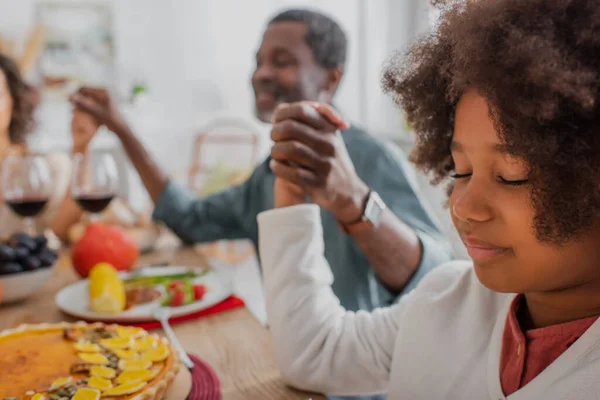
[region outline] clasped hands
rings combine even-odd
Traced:
[[[270,167],[276,176],[274,194],[276,208],[302,204],[309,195],[314,203],[334,214],[337,220],[342,223],[351,223],[360,219],[363,213],[364,204],[370,189],[358,176],[349,155],[340,131],[350,127],[330,105],[311,102],[299,102],[289,104],[285,103],[278,106],[274,113],[271,137],[274,142],[271,153]]]

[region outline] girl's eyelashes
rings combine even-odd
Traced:
[[[508,180],[500,176],[498,178],[498,182],[505,185],[514,186],[519,186],[527,184],[529,181],[528,179],[518,180]],[[463,179],[468,178],[472,176],[472,173],[467,173],[463,174],[457,173],[453,173],[449,176],[453,179]]]
[[[499,182],[506,185],[515,186],[519,186],[527,184],[529,181],[528,179],[518,180],[507,180],[501,177],[498,177]]]
[[[462,174],[457,173],[453,173],[449,176],[453,179],[459,179],[471,177],[472,173]]]

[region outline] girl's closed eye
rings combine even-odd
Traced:
[[[507,179],[501,176],[498,176],[497,181],[498,179],[498,182],[505,185],[514,186],[521,186],[529,183],[529,179]],[[470,178],[472,175],[472,173],[458,173],[456,172],[452,174],[451,173],[450,177],[455,180],[462,179]]]
[[[453,173],[449,176],[453,179],[462,179],[467,178],[472,176],[472,173],[465,173],[463,174],[455,172],[456,173]]]
[[[520,186],[525,185],[529,183],[529,179],[513,180],[506,179],[500,176],[499,175],[498,180],[499,182],[506,185],[515,186]]]

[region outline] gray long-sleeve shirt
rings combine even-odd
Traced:
[[[342,133],[350,157],[360,178],[385,201],[390,210],[415,231],[420,239],[424,251],[417,271],[400,294],[391,292],[380,282],[365,255],[353,238],[341,230],[333,214],[323,209],[321,213],[325,242],[325,255],[332,269],[335,279],[332,289],[347,310],[367,310],[391,304],[398,296],[408,292],[433,268],[449,260],[452,253],[449,245],[439,232],[415,193],[397,156],[384,143],[354,127]],[[257,167],[246,182],[217,194],[199,199],[191,192],[170,181],[156,204],[153,216],[155,220],[162,221],[183,240],[190,243],[208,242],[225,239],[250,239],[258,250],[258,233],[257,216],[260,212],[272,209],[274,205],[274,175],[268,165],[269,159]]]

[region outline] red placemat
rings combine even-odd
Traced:
[[[190,358],[193,362],[194,366],[190,371],[192,383],[192,388],[187,400],[221,400],[221,393],[220,382],[216,374],[212,368],[193,354],[188,354]]]
[[[231,296],[222,302],[203,310],[183,316],[171,318],[168,322],[172,325],[192,320],[226,311],[244,306],[244,301],[235,296]],[[151,322],[137,323],[119,323],[122,325],[128,325],[140,327],[149,330],[162,327],[159,321],[151,321]]]

